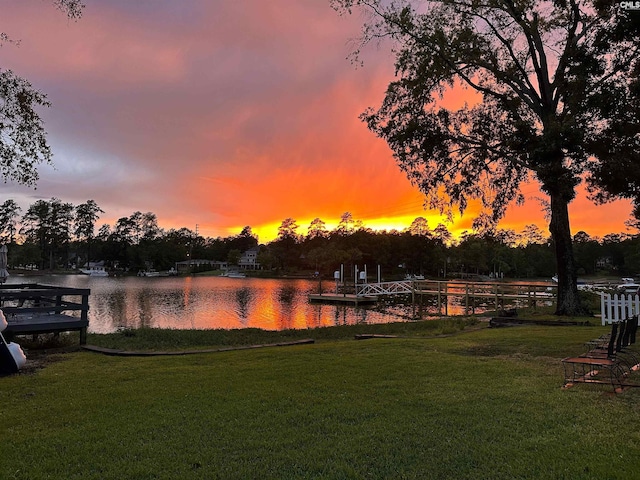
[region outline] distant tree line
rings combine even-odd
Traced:
[[[110,269],[132,272],[152,268],[164,270],[175,266],[176,262],[192,259],[207,259],[237,264],[243,252],[253,248],[259,248],[258,260],[263,271],[284,274],[314,272],[329,276],[343,264],[349,273],[356,264],[362,269],[366,264],[373,275],[379,264],[385,278],[415,273],[431,277],[459,277],[479,275],[519,278],[550,277],[556,272],[555,255],[551,238],[534,225],[527,225],[522,232],[501,229],[466,232],[455,240],[443,223],[431,228],[425,218],[418,216],[405,231],[374,231],[345,211],[335,229],[329,230],[323,220],[316,218],[309,225],[305,235],[298,233],[300,227],[294,218],[282,220],[276,239],[261,245],[249,226],[244,227],[239,234],[227,237],[206,238],[187,228],[165,230],[159,227],[155,213],[136,211],[129,216],[120,218],[112,225],[95,226],[102,211],[93,199],[76,206],[54,198],[34,202],[24,213],[14,200],[6,200],[0,207],[0,242],[9,245],[9,267],[30,266],[43,270],[79,268],[89,262],[103,261]],[[627,276],[640,274],[640,235],[610,234],[598,239],[582,231],[573,236],[577,275],[608,274]]]

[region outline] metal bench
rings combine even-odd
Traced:
[[[579,383],[611,384],[615,391],[621,391],[627,387],[638,387],[640,384],[635,383],[630,380],[631,374],[640,368],[640,361],[637,354],[630,348],[635,342],[638,325],[638,316],[625,320],[612,323],[612,329],[610,335],[600,338],[588,343],[588,350],[584,354],[573,357],[567,357],[562,360],[565,376],[564,389]]]

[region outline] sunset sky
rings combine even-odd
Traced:
[[[74,23],[44,0],[13,0],[3,2],[0,30],[21,41],[19,45],[6,44],[0,47],[0,68],[12,70],[46,93],[53,106],[42,111],[54,155],[54,167],[42,166],[37,190],[13,184],[3,184],[0,202],[12,197],[25,209],[36,200],[56,197],[76,205],[92,198],[106,212],[97,224],[110,223],[135,211],[156,213],[161,228],[198,227],[199,234],[210,237],[235,235],[248,224],[263,242],[272,240],[282,219],[293,217],[301,227],[300,234],[318,216],[332,229],[346,210],[368,227],[406,229],[415,217],[426,216],[432,229],[441,221],[436,212],[422,210],[422,197],[397,167],[386,144],[369,132],[357,116],[368,106],[378,106],[393,75],[393,57],[385,45],[365,51],[364,66],[356,68],[347,58],[363,20],[361,16],[342,17],[330,8],[328,0],[112,0],[108,1],[87,0],[83,18]],[[570,207],[573,234],[582,229],[593,235],[624,232],[631,205],[627,202],[595,207],[582,194]],[[527,205],[512,208],[500,227],[518,230],[534,222],[547,231],[536,185],[526,185]],[[446,225],[454,234],[471,227],[472,214]]]

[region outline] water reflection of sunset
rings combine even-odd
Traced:
[[[82,275],[62,275],[49,277],[45,275],[36,277],[9,277],[9,283],[24,282],[55,283],[63,287],[90,288],[89,307],[89,332],[112,333],[121,329],[150,328],[189,329],[224,329],[257,328],[267,330],[306,329],[363,323],[374,324],[416,320],[417,307],[393,304],[365,307],[309,303],[308,294],[318,293],[320,285],[317,280],[291,279],[273,279],[210,277],[94,278]],[[464,309],[463,300],[452,296],[448,308],[448,314],[462,314]],[[425,298],[422,318],[434,317],[437,309],[433,300]],[[334,282],[323,282],[323,293],[334,293]]]

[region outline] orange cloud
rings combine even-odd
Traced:
[[[227,2],[159,0],[155,2],[88,2],[83,19],[72,23],[45,2],[9,2],[3,9],[3,19],[13,37],[23,39],[21,46],[3,45],[3,68],[12,68],[48,94],[54,106],[43,113],[55,156],[56,169],[43,168],[37,193],[14,185],[5,186],[4,194],[22,199],[23,208],[36,199],[55,196],[76,204],[92,198],[107,212],[101,221],[110,223],[135,211],[154,212],[163,228],[196,227],[203,236],[233,235],[249,224],[264,242],[272,239],[282,219],[294,217],[303,231],[313,218],[322,218],[331,229],[346,210],[370,228],[403,230],[418,216],[427,217],[432,228],[442,220],[436,212],[424,211],[422,197],[396,165],[386,144],[371,133],[357,117],[369,106],[378,106],[393,75],[393,59],[385,50],[369,50],[364,57],[365,67],[355,69],[345,58],[351,52],[350,39],[359,35],[361,18],[339,16],[324,2],[291,0]],[[630,208],[627,201],[594,208],[581,196],[570,206],[574,231],[584,230],[595,235],[622,231]],[[529,222],[546,226],[539,204],[530,200],[525,207],[511,207],[501,226],[518,230]],[[478,98],[473,92],[458,88],[446,94],[441,103],[455,109]],[[448,226],[454,234],[470,228],[471,214]]]

